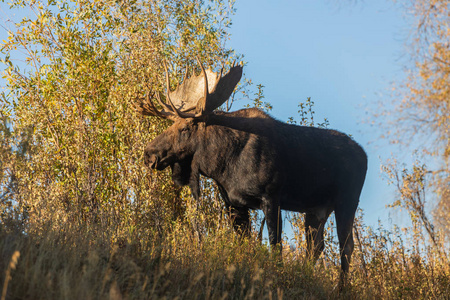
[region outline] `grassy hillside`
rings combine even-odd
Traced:
[[[340,294],[337,288],[339,269],[337,248],[332,236],[332,226],[328,228],[327,248],[315,266],[306,259],[303,236],[296,236],[299,243],[295,251],[285,246],[282,261],[259,242],[255,233],[250,239],[240,239],[226,224],[201,236],[187,223],[174,223],[164,236],[148,235],[147,231],[137,229],[131,233],[116,234],[105,228],[76,227],[69,223],[62,225],[57,232],[51,229],[29,234],[2,230],[0,242],[0,267],[2,271],[3,293],[9,299],[240,299],[446,299],[450,293],[450,268],[448,262],[436,250],[424,243],[423,237],[411,236],[404,232],[381,229],[374,231],[359,223],[355,229],[357,233],[355,252],[351,268],[350,283]]]

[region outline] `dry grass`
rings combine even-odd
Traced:
[[[260,244],[255,236],[249,239],[241,239],[226,227],[212,231],[200,238],[189,226],[181,223],[174,225],[168,235],[143,237],[137,230],[127,236],[122,236],[97,228],[75,228],[69,224],[57,232],[50,229],[38,234],[29,234],[1,231],[0,248],[3,291],[7,299],[243,299],[325,299],[329,298],[358,299],[447,299],[450,292],[450,268],[446,259],[434,249],[425,245],[423,236],[417,235],[410,237],[396,230],[388,231],[381,229],[374,231],[359,224],[356,229],[358,234],[351,274],[351,285],[339,295],[336,288],[339,266],[331,225],[328,231],[328,246],[325,253],[314,266],[305,259],[302,237],[298,236],[299,247],[295,250],[284,249],[282,262],[271,254],[266,246]],[[404,245],[414,243],[410,248]]]

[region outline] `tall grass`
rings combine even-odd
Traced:
[[[381,226],[377,230],[363,225],[359,216],[355,229],[356,244],[351,267],[350,284],[345,290],[339,293],[337,286],[339,273],[338,252],[331,222],[327,230],[327,248],[317,263],[313,264],[306,259],[304,240],[302,236],[296,234],[297,247],[288,247],[286,240],[282,260],[272,254],[266,245],[258,241],[256,232],[249,238],[238,237],[227,224],[199,236],[188,222],[174,223],[164,236],[151,235],[145,236],[146,231],[135,230],[131,233],[121,235],[104,228],[75,227],[68,222],[55,231],[50,228],[38,235],[2,230],[0,234],[0,245],[3,292],[7,299],[230,299],[315,299],[338,298],[371,299],[447,299],[450,292],[450,269],[447,258],[426,242],[424,236],[402,232],[399,228],[385,229]],[[297,220],[296,226],[301,226],[301,222]]]

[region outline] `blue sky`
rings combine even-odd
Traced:
[[[377,142],[381,129],[374,128],[365,123],[370,111],[377,107],[376,102],[381,101],[389,105],[392,100],[390,90],[392,83],[404,79],[402,56],[405,52],[405,41],[409,29],[403,16],[403,11],[394,5],[392,1],[367,1],[352,5],[342,1],[320,0],[303,0],[299,1],[287,0],[270,1],[266,0],[246,0],[236,2],[237,13],[234,17],[229,45],[239,53],[244,54],[247,64],[244,69],[246,76],[255,83],[264,85],[265,100],[273,105],[272,116],[285,122],[290,116],[297,117],[298,103],[303,102],[310,96],[315,103],[316,122],[328,118],[330,123],[329,127],[352,135],[365,149],[369,157],[369,167],[366,181],[360,201],[360,206],[364,211],[367,225],[377,226],[378,220],[387,221],[392,218],[392,210],[384,207],[394,200],[394,190],[381,178],[380,163],[397,150],[386,143]],[[394,215],[394,222],[401,221]]]

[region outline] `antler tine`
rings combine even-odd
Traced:
[[[172,109],[171,108],[169,105],[165,103],[161,100],[160,93],[158,93],[160,92],[156,93],[156,99],[157,99],[159,104],[164,107],[168,109]]]
[[[139,104],[135,103],[135,107],[137,111],[144,115],[154,116],[158,116],[162,118],[171,118],[171,115],[162,111],[158,110],[154,105],[150,98],[150,94],[148,92],[147,95],[145,99],[141,98],[137,98],[141,101]]]
[[[219,78],[222,78],[223,71],[224,67],[224,63],[223,63],[220,71],[220,75]]]
[[[204,96],[202,100],[201,107],[201,115],[205,111],[207,98],[208,94],[208,80],[206,74],[206,72],[198,56],[196,56],[196,58],[199,64],[203,74],[205,82],[204,87]]]
[[[149,93],[147,93],[146,100],[143,104],[144,104],[144,108],[151,113],[153,112],[154,113],[158,116],[161,117],[165,117],[165,116],[162,112],[157,109],[151,100],[150,97]],[[146,106],[148,107],[145,107]]]
[[[166,97],[169,103],[172,110],[179,118],[183,118],[183,117],[176,107],[175,107],[170,98],[169,93],[170,87],[170,83],[169,78],[167,65],[165,61],[165,59],[163,62],[165,70],[166,80],[166,87],[167,85],[166,92]]]
[[[183,79],[183,83],[187,80],[188,72],[188,64],[186,64],[186,66],[185,75]]]
[[[168,71],[167,65],[165,60],[164,59],[163,63],[165,71],[166,87],[167,94],[169,92],[170,88],[170,83]]]

